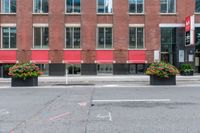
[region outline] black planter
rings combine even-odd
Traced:
[[[153,75],[150,75],[150,85],[176,85],[176,76],[171,76],[168,78],[161,78],[157,76]]]
[[[193,76],[193,71],[187,72],[182,71],[181,70],[180,75],[185,76]]]
[[[25,79],[25,80],[17,78],[12,78],[11,82],[11,86],[15,87],[20,86],[38,86],[38,77],[33,77],[31,78]]]

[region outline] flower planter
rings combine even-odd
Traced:
[[[15,87],[20,86],[38,86],[38,77],[31,77],[33,78],[28,78],[24,80],[19,78],[12,78],[11,82],[11,86]]]
[[[175,74],[174,76],[170,76],[169,78],[162,78],[154,75],[150,75],[150,85],[176,85],[176,78]]]
[[[193,71],[185,72],[181,71],[180,74],[180,75],[185,76],[193,76]]]

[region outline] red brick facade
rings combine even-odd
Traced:
[[[164,23],[173,23],[184,24],[185,18],[187,16],[193,15],[195,11],[195,0],[176,0],[176,14],[160,14],[160,0],[144,0],[144,14],[137,15],[129,14],[128,9],[128,0],[113,0],[113,14],[104,15],[96,13],[96,0],[81,0],[81,14],[65,14],[65,0],[49,0],[49,14],[33,14],[33,0],[17,0],[17,14],[0,14],[0,24],[4,24],[15,23],[17,28],[17,60],[20,62],[27,62],[31,60],[31,52],[33,44],[33,24],[42,23],[48,24],[49,30],[49,60],[53,63],[62,63],[64,57],[65,35],[65,24],[81,24],[81,56],[83,63],[95,63],[96,57],[96,44],[97,40],[96,35],[97,24],[113,24],[113,60],[117,63],[127,63],[128,57],[129,28],[129,24],[144,24],[145,38],[144,36],[146,59],[148,63],[153,62],[154,58],[154,50],[160,50],[160,29],[159,24]],[[200,15],[195,15],[196,23],[200,23]]]

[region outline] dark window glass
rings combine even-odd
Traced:
[[[10,48],[16,48],[16,28],[10,28]]]
[[[174,13],[175,11],[176,4],[176,0],[160,0],[160,12],[163,13]]]
[[[2,38],[3,40],[2,43],[3,41],[2,48],[16,48],[16,28],[14,27],[8,28],[10,27],[3,27],[2,30],[3,37]]]
[[[2,6],[1,12],[4,13],[16,13],[16,0],[1,0],[1,8]]]
[[[130,27],[129,30],[129,48],[136,49],[143,49],[144,47],[144,34],[143,27]]]
[[[66,7],[67,8],[66,11],[68,13],[80,13],[81,8],[80,10],[81,6],[80,8],[80,0],[67,0],[66,3],[67,4]]]
[[[49,33],[48,35],[49,30],[48,32],[48,27],[35,27],[34,30],[34,48],[48,48],[48,39]]]
[[[48,0],[34,0],[34,13],[48,13]]]
[[[80,28],[78,27],[70,27],[66,28],[66,48],[80,48]]]
[[[41,46],[41,28],[34,28],[34,48],[40,48]]]
[[[111,64],[99,64],[97,70],[98,68],[98,74],[112,74],[113,72],[113,65]]]
[[[144,12],[143,9],[144,0],[129,0],[129,12],[132,13],[143,13]]]
[[[3,48],[9,48],[9,28],[4,28],[2,29],[3,35]]]
[[[98,48],[112,48],[112,28],[108,28],[100,27],[102,28],[98,28]]]
[[[112,13],[112,0],[97,0],[98,2],[98,11],[97,9],[98,13]]]
[[[195,6],[197,6],[195,8],[196,12],[200,12],[200,0],[196,0]]]

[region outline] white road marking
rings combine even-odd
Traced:
[[[111,103],[116,102],[114,103],[127,102],[169,102],[172,100],[170,99],[118,99],[114,100],[92,100],[93,103]]]
[[[87,104],[87,102],[80,102],[82,103],[78,103],[81,107],[85,107]]]
[[[109,118],[109,121],[112,121],[112,116],[110,112],[108,112],[108,115],[104,115],[100,114],[97,115],[97,118],[102,119]]]
[[[1,109],[0,112],[0,116],[7,115],[10,113],[11,112],[9,112],[5,109]]]

